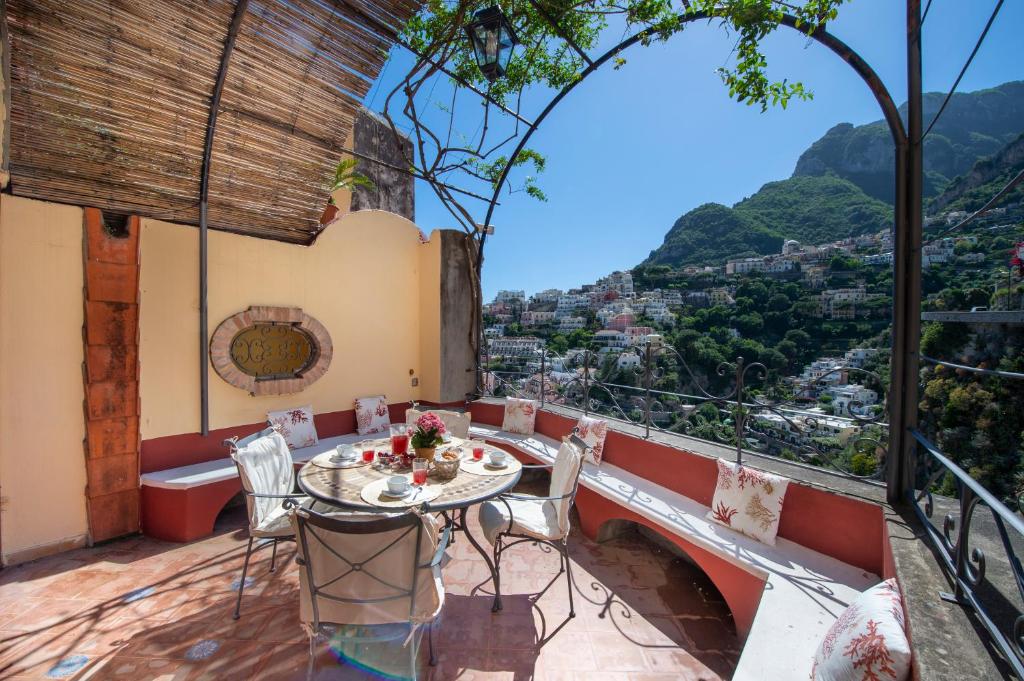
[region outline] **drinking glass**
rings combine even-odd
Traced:
[[[367,449],[362,449],[362,459],[364,463],[372,463],[374,459],[375,455],[375,450],[371,448]]]
[[[479,461],[483,459],[484,453],[484,443],[479,440],[472,440],[472,455],[474,460]]]
[[[413,483],[417,485],[422,485],[426,482],[428,471],[428,462],[424,459],[415,459],[412,464],[412,471]]]
[[[391,445],[392,454],[397,455],[403,455],[407,452],[409,444],[409,435],[408,426],[404,424],[396,424],[390,426]]]

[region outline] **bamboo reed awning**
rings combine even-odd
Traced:
[[[210,103],[235,6],[233,0],[5,0],[10,50],[9,169],[13,194],[198,225],[201,167]],[[418,8],[417,0],[251,0],[243,16],[223,88],[210,165],[209,227],[307,245],[313,241],[327,196],[327,181],[353,126],[360,103],[378,75],[399,29]]]

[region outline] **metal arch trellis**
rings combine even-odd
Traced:
[[[903,277],[919,277],[920,269],[919,259],[920,237],[920,213],[920,191],[916,199],[907,176],[914,172],[911,155],[913,147],[920,153],[920,136],[910,139],[895,101],[874,70],[855,50],[820,26],[810,32],[804,31],[795,15],[783,14],[780,25],[799,31],[839,56],[868,86],[880,107],[891,134],[895,149],[896,177],[895,233],[903,236],[896,249],[910,255],[908,262],[902,264]],[[535,132],[561,101],[590,75],[630,47],[655,37],[659,31],[648,27],[626,38],[597,58],[586,58],[587,66],[579,76],[556,93],[520,138],[496,182],[479,236],[476,263],[476,281],[480,281],[486,239],[500,193],[516,161]],[[914,101],[914,91],[920,94],[919,50],[920,4],[918,0],[908,0],[908,37],[908,49],[910,101]],[[916,405],[916,397],[909,397],[905,376],[916,373],[916,361],[893,362],[894,372],[902,367],[904,376],[894,376],[895,401],[892,407],[894,413],[905,416],[908,412],[903,403],[909,399]],[[742,400],[743,382],[747,370],[758,365],[743,366],[742,358],[738,358],[736,384],[740,405],[737,409],[736,436],[737,459],[742,456],[742,432],[746,417]],[[904,460],[887,471],[891,499],[898,499],[908,477],[904,472],[910,467]],[[912,445],[899,427],[890,430],[889,450],[903,459]],[[676,16],[676,27],[681,28],[690,22],[713,19],[705,12],[684,12]],[[481,360],[485,344],[482,339],[482,325],[478,321],[476,327],[478,391],[482,388]],[[917,338],[919,310],[914,312],[912,303],[906,318],[911,328],[904,328],[901,338]],[[911,117],[911,124],[920,127],[920,107]],[[897,310],[908,310],[908,305],[896,305]],[[894,342],[893,355],[901,352]],[[908,428],[916,424],[915,420],[904,424]],[[913,264],[914,257],[919,258],[916,270]],[[792,427],[794,422],[780,414]],[[914,70],[915,49],[918,57]],[[584,371],[583,381],[590,380]],[[649,429],[649,412],[645,420]]]
[[[674,22],[649,25],[593,59],[568,40],[557,23],[545,18],[552,31],[540,37],[533,50],[548,40],[564,42],[563,54],[571,50],[580,56],[580,71],[554,94],[532,122],[520,115],[518,102],[512,111],[445,68],[461,37],[458,24],[466,19],[469,5],[460,3],[443,35],[418,52],[409,43],[418,63],[387,100],[404,90],[406,97],[405,114],[414,121],[421,155],[426,141],[433,140],[440,151],[434,165],[419,169],[434,191],[472,238],[465,241],[468,249],[476,245],[470,269],[475,311],[468,337],[477,359],[477,391],[483,387],[481,363],[485,348],[482,325],[480,282],[485,246],[500,192],[508,185],[511,169],[530,155],[525,146],[542,123],[561,101],[590,75],[633,45],[671,36],[691,22],[721,18],[711,11],[696,10],[684,1],[684,11],[675,15]],[[921,134],[921,0],[906,0],[908,101],[905,124],[891,95],[874,70],[857,52],[827,30],[824,24],[812,24],[787,11],[791,8],[781,3],[776,25],[793,29],[837,54],[868,85],[889,127],[895,150],[895,253],[892,368],[892,389],[890,393],[890,422],[897,426],[890,429],[890,451],[897,455],[898,464],[889,466],[887,485],[890,501],[900,500],[912,476],[912,458],[915,445],[909,433],[916,424],[916,382],[920,320],[920,263],[922,191]],[[444,135],[425,128],[417,119],[416,93],[432,74],[445,73],[483,98],[485,105],[483,131],[477,149],[458,149],[482,158],[518,138],[510,157],[502,159],[494,176],[483,176],[467,162],[444,164]],[[470,212],[456,202],[440,179],[458,168],[467,171],[468,175],[492,183],[492,193],[483,223],[475,222]],[[483,149],[491,104],[515,118],[516,131],[492,148]],[[399,133],[385,106],[385,114],[395,134]]]

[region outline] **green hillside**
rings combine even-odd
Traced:
[[[928,214],[954,210],[974,211],[979,209],[1002,189],[1024,169],[1024,133],[994,155],[981,160],[974,164],[970,171],[952,181],[943,192],[929,203],[926,208]],[[1003,205],[1024,200],[1024,183],[1020,183],[1000,201]]]
[[[796,177],[764,185],[757,193],[735,205],[735,210],[752,218],[783,238],[814,244],[881,230],[892,225],[892,207],[867,195],[851,181],[827,175],[818,177]]]
[[[741,257],[780,251],[783,240],[782,236],[765,228],[756,218],[719,204],[709,203],[698,207],[679,218],[667,234],[663,244],[644,261],[644,265],[697,265],[722,263],[727,257]]]

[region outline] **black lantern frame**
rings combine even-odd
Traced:
[[[472,21],[464,28],[480,70],[490,83],[504,76],[515,46],[520,44],[515,31],[508,19],[498,6],[494,5],[476,12]]]

